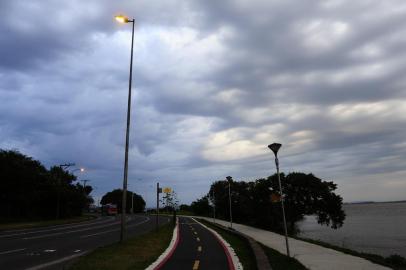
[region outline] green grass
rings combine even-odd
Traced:
[[[351,255],[363,258],[368,260],[374,263],[389,267],[396,270],[406,270],[406,259],[398,255],[392,255],[388,257],[384,257],[379,255],[361,252],[359,252],[349,249],[329,244],[325,242],[320,241],[307,238],[295,237],[296,239],[304,241],[318,245],[335,250]]]
[[[267,256],[273,270],[306,270],[307,268],[300,263],[300,262],[295,259],[282,254],[279,252],[264,245],[260,244]]]
[[[27,221],[25,220],[1,222],[0,225],[0,230],[25,229],[28,228],[42,227],[45,226],[60,225],[73,223],[77,223],[93,219],[97,218],[96,217],[95,215],[84,215],[82,216],[64,219],[50,220],[37,220]]]
[[[171,223],[160,227],[159,231],[154,231],[138,236],[129,239],[123,243],[117,243],[105,247],[99,248],[92,252],[82,257],[71,266],[70,270],[86,270],[90,269],[95,270],[119,270],[130,269],[134,270],[143,269],[147,267],[159,257],[169,245],[173,233],[174,225]]]
[[[244,270],[257,270],[255,256],[252,250],[248,241],[244,238],[238,235],[225,230],[211,223],[204,220],[199,219],[199,223],[200,222],[213,229],[219,233],[233,248],[243,266]]]

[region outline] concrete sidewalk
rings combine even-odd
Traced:
[[[390,268],[375,264],[367,260],[317,245],[291,238],[289,238],[289,244],[291,256],[295,258],[299,261],[306,267],[312,270],[390,270]],[[252,238],[258,242],[279,252],[286,255],[286,250],[285,239],[283,235],[278,234],[268,231],[240,224],[233,223],[233,228],[238,231]],[[215,222],[223,226],[229,226],[229,222],[217,219]],[[213,222],[213,218],[197,217],[211,222]]]

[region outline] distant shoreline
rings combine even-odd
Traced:
[[[406,203],[406,200],[403,200],[399,201],[382,201],[384,202],[376,201],[369,201],[353,202],[344,202],[343,204],[347,205],[350,204],[367,204],[384,203]]]

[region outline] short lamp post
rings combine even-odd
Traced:
[[[134,214],[134,192],[132,192],[132,198],[131,209],[131,213]]]
[[[232,213],[231,196],[231,186],[232,178],[231,176],[227,176],[226,178],[228,183],[228,187],[229,199],[229,204],[230,220],[230,227],[232,230]]]
[[[275,161],[277,172],[279,186],[280,190],[281,200],[281,205],[283,218],[285,235],[286,247],[288,257],[290,257],[289,245],[288,241],[287,228],[285,213],[284,206],[284,198],[281,183],[279,169],[279,164],[278,157],[277,155],[278,151],[282,145],[283,144],[277,143],[273,143],[269,145],[268,144],[268,148],[273,151],[273,152],[275,156]]]
[[[132,36],[131,45],[130,68],[129,80],[128,101],[127,115],[126,138],[125,150],[124,173],[123,186],[122,207],[121,224],[120,239],[120,243],[125,239],[126,229],[126,209],[127,189],[128,167],[128,159],[129,137],[130,126],[131,98],[132,76],[133,56],[134,34],[134,29],[135,21],[134,19],[130,20],[127,16],[119,15],[114,17],[118,22],[123,23],[132,23]]]

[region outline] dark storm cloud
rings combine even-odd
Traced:
[[[117,25],[112,16],[121,13],[134,17],[136,21],[133,103],[130,151],[130,182],[152,198],[152,187],[157,180],[176,189],[182,200],[188,202],[205,193],[210,182],[231,174],[237,179],[252,179],[272,174],[272,161],[266,145],[277,139],[284,144],[281,158],[284,170],[312,172],[343,185],[344,196],[348,201],[356,198],[346,189],[352,176],[360,187],[371,174],[395,172],[400,176],[406,164],[405,120],[406,110],[404,105],[406,84],[403,74],[406,67],[406,10],[403,2],[360,1],[356,3],[345,1],[201,1],[193,2],[180,0],[164,1],[19,1],[0,2],[0,101],[0,148],[16,148],[50,165],[71,161],[88,167],[87,177],[94,180],[98,196],[121,184],[123,159],[129,55],[130,25]],[[388,198],[399,199],[394,191],[386,193]]]

